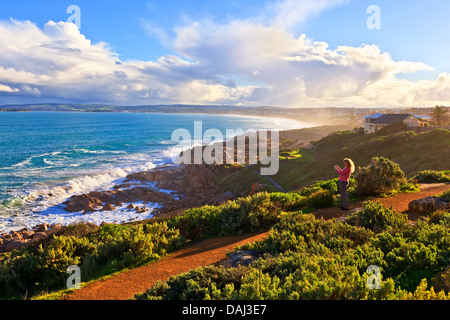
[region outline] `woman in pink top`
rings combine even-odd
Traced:
[[[341,169],[337,164],[334,168],[339,174],[339,189],[341,197],[342,202],[342,206],[338,208],[345,211],[349,210],[348,205],[348,200],[347,191],[348,183],[350,176],[355,170],[355,166],[352,160],[347,158],[343,160],[345,167],[346,168]]]

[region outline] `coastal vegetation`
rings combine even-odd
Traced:
[[[169,279],[136,296],[137,299],[450,299],[450,212],[438,212],[411,225],[406,215],[369,200],[374,196],[389,196],[402,192],[418,192],[418,183],[448,182],[450,176],[445,161],[429,152],[445,152],[450,144],[450,131],[439,130],[417,135],[411,132],[396,131],[391,128],[374,135],[364,135],[360,130],[337,132],[313,143],[314,150],[301,149],[286,153],[281,165],[282,172],[276,178],[291,190],[285,193],[274,190],[265,190],[216,205],[210,205],[187,209],[181,215],[119,225],[109,224],[98,226],[84,223],[63,227],[36,243],[3,255],[0,259],[0,290],[2,299],[23,299],[65,289],[68,265],[79,265],[84,282],[156,261],[191,241],[209,237],[269,231],[269,236],[263,241],[241,247],[235,250],[255,251],[262,257],[248,266],[228,267],[220,264],[196,269]],[[363,209],[353,213],[344,221],[317,219],[313,214],[317,209],[337,206],[340,200],[335,174],[331,175],[326,169],[348,155],[363,165],[349,181],[349,199],[364,201]],[[379,266],[382,275],[381,290],[371,290],[366,286],[370,276],[366,269],[372,265]],[[231,170],[236,174],[227,180],[224,173],[222,182],[239,184],[238,174],[241,170],[247,170],[247,177],[265,179],[248,168],[232,166],[224,171]],[[402,153],[406,150],[419,152],[416,157]],[[295,170],[288,177],[286,167]],[[378,180],[391,181],[385,185]]]
[[[159,283],[143,293],[136,295],[136,299],[154,300],[159,299],[225,300],[260,299],[334,299],[338,300],[387,299],[401,300],[450,299],[449,264],[450,253],[448,249],[450,245],[450,213],[443,215],[439,220],[432,223],[421,221],[413,225],[408,225],[406,215],[396,212],[377,203],[367,202],[362,210],[350,216],[346,223],[341,223],[316,219],[314,215],[298,211],[282,214],[278,222],[271,228],[268,238],[260,242],[243,246],[235,250],[256,251],[264,256],[248,266],[229,268],[219,265],[201,268],[173,277],[163,283]],[[367,285],[370,276],[366,271],[372,264],[380,267],[382,276],[381,289],[372,291]]]

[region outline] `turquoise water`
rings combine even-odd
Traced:
[[[225,135],[226,129],[292,129],[306,126],[296,121],[256,117],[225,116],[190,114],[158,114],[31,112],[20,113],[0,112],[0,231],[6,231],[45,222],[53,222],[68,223],[81,216],[74,214],[68,215],[63,209],[61,203],[71,196],[114,186],[129,173],[147,170],[171,162],[172,149],[177,145],[171,141],[172,132],[176,129],[182,128],[194,133],[194,121],[202,121],[204,131],[211,128],[218,129]],[[99,216],[82,217],[95,222],[112,218],[105,215]],[[120,217],[125,212],[114,212],[114,218],[129,218],[129,216]]]

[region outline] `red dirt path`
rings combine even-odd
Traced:
[[[64,300],[123,300],[132,299],[136,293],[144,292],[154,285],[158,280],[165,281],[171,276],[186,272],[198,267],[210,265],[226,258],[226,253],[230,251],[237,246],[262,240],[269,232],[257,234],[250,234],[239,236],[233,236],[209,239],[190,244],[178,251],[159,261],[118,274],[104,280],[94,282],[79,290],[75,291],[67,296],[63,297]]]
[[[232,250],[237,246],[262,240],[269,233],[266,233],[224,237],[204,240],[189,244],[180,250],[159,261],[115,275],[109,278],[94,282],[62,298],[69,300],[123,300],[132,299],[136,293],[144,292],[159,281],[166,281],[170,276],[179,274],[196,268],[213,264],[226,258],[226,253]],[[408,204],[413,200],[440,194],[450,189],[450,184],[431,184],[422,186],[422,192],[407,194],[401,194],[395,197],[388,198],[370,199],[374,201],[379,201],[387,207],[392,206],[398,212],[407,213],[410,220],[415,221],[422,215],[418,212],[408,211]],[[350,211],[344,212],[337,208],[319,209],[315,214],[317,218],[329,219],[342,217]],[[351,203],[350,210],[362,207],[362,203]]]
[[[394,197],[384,198],[375,198],[370,200],[375,202],[378,201],[387,207],[391,207],[398,212],[407,214],[410,221],[415,221],[420,218],[423,214],[417,211],[409,210],[408,206],[411,201],[431,196],[438,195],[446,191],[450,190],[450,183],[437,183],[433,184],[422,184],[420,192],[405,194],[400,194]],[[326,209],[320,209],[315,213],[316,217],[326,219],[338,218],[344,215],[346,213],[338,208],[328,208]],[[350,203],[349,210],[347,213],[362,207],[362,202],[358,202],[356,203]]]

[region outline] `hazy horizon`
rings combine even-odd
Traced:
[[[173,0],[161,1],[138,0],[131,3],[120,1],[43,1],[20,0],[0,3],[0,105],[53,103],[70,104],[97,104],[127,106],[184,104],[189,105],[269,106],[280,107],[357,107],[380,108],[432,107],[436,105],[450,105],[450,63],[446,54],[450,48],[448,37],[442,30],[450,29],[450,20],[446,18],[450,4],[444,0],[422,1],[392,1],[344,0],[263,0],[210,2]]]

